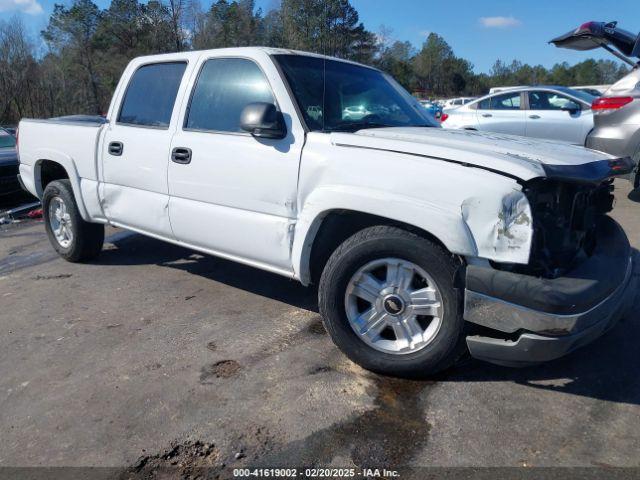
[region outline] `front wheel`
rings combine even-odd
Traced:
[[[69,262],[79,262],[96,257],[101,251],[104,240],[104,225],[91,223],[83,220],[79,212],[73,192],[70,181],[65,179],[49,182],[44,191],[42,201],[45,226],[50,242],[59,255]]]
[[[460,293],[454,286],[454,276],[459,265],[450,254],[434,243],[422,237],[396,227],[378,226],[362,230],[345,241],[333,254],[327,263],[321,277],[319,289],[319,306],[327,329],[337,346],[352,360],[366,369],[383,374],[407,377],[422,377],[434,374],[453,365],[465,351]]]

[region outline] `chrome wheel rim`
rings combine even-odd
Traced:
[[[396,258],[384,258],[367,263],[352,276],[347,286],[345,297],[345,309],[350,326],[362,341],[376,350],[391,354],[405,354],[414,353],[425,348],[434,341],[441,327],[444,310],[441,293],[434,279],[422,268],[411,262]]]
[[[68,248],[73,240],[72,224],[70,215],[63,199],[57,196],[51,199],[48,209],[49,223],[54,236],[59,245],[64,248]]]

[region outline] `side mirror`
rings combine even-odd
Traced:
[[[571,115],[573,115],[581,111],[581,107],[576,104],[568,104],[568,105],[562,108],[562,110],[567,112]]]
[[[271,103],[261,102],[255,102],[247,105],[242,111],[240,119],[240,125],[241,129],[250,133],[255,137],[264,138],[281,139],[285,137],[287,133],[282,113],[278,111],[275,105]]]

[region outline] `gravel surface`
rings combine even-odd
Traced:
[[[213,476],[230,476],[230,468],[248,466],[339,466],[343,467],[506,466],[640,467],[640,357],[638,346],[640,327],[637,316],[626,318],[603,338],[565,358],[540,367],[513,370],[472,361],[428,382],[401,381],[373,375],[352,364],[330,343],[317,312],[316,292],[287,279],[110,227],[104,252],[91,264],[69,264],[58,258],[50,247],[40,221],[0,226],[0,466],[91,466],[124,468],[123,478],[143,478],[148,468],[174,467],[186,479],[202,466]],[[615,218],[622,223],[635,247],[640,247],[640,205],[628,197],[628,183],[617,182]]]

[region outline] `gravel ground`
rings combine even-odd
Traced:
[[[540,367],[513,370],[472,361],[431,381],[415,382],[384,378],[368,373],[346,360],[326,335],[317,312],[316,292],[284,278],[109,227],[104,253],[92,264],[71,264],[60,260],[49,246],[41,221],[0,226],[0,467],[75,466],[119,467],[125,477],[143,478],[149,468],[169,467],[187,478],[196,468],[209,467],[208,473],[227,478],[231,468],[247,466],[392,466],[401,468],[431,466],[489,467],[556,466],[579,467],[640,467],[640,356],[637,349],[640,326],[637,317],[626,318],[603,338],[565,358]],[[635,248],[640,248],[640,207],[629,195],[628,183],[618,181],[614,217],[623,224]]]

